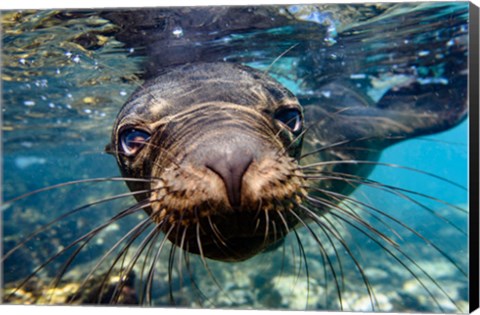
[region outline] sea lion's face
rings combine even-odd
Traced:
[[[295,159],[300,153],[304,128],[302,108],[290,92],[277,83],[243,67],[217,64],[185,67],[163,75],[138,90],[127,103],[119,114],[113,133],[110,150],[114,152],[124,177],[152,179],[147,182],[127,182],[131,190],[138,192],[137,199],[140,203],[145,202],[147,212],[172,242],[188,251],[218,260],[235,261],[247,259],[283,238],[299,221],[291,210],[300,204],[305,193],[302,177]]]

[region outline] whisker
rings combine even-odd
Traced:
[[[289,214],[290,213],[306,228],[310,235],[314,238],[316,242],[319,246],[322,256],[326,258],[334,279],[335,283],[336,283],[337,295],[338,296],[341,309],[343,310],[342,294],[341,293],[339,284],[337,274],[328,254],[322,243],[318,238],[318,237],[313,230],[295,211],[291,210],[289,210]],[[298,206],[308,212],[306,213],[310,213],[310,210],[301,205]]]
[[[344,240],[341,236],[337,235],[336,230],[331,229],[330,226],[321,223],[320,218],[313,212],[309,209],[301,205],[300,205],[303,209],[307,211],[307,213],[312,220],[324,231],[324,234],[330,234],[334,236],[338,240],[342,246],[347,252],[350,258],[351,258],[360,274],[367,290],[372,308],[373,312],[375,309],[375,304],[376,298],[372,287],[359,261],[356,259],[349,246]],[[338,281],[337,284],[338,287]]]
[[[53,289],[48,300],[50,304],[54,295],[54,292],[57,287],[57,286],[67,269],[83,248],[89,243],[92,238],[96,236],[96,234],[92,234],[87,238],[85,240],[70,256],[60,269],[60,270],[52,281],[49,287]]]
[[[15,246],[4,255],[1,257],[0,261],[4,262],[7,259],[16,251],[23,246],[29,241],[42,232],[46,230],[53,225],[74,214],[90,207],[106,202],[126,197],[134,196],[134,195],[151,192],[153,190],[141,190],[143,191],[130,192],[113,196],[95,201],[91,202],[90,203],[74,209],[60,216],[37,229],[25,237],[20,243]]]
[[[275,220],[273,220],[271,221],[273,233],[273,243],[274,245],[277,241],[279,231],[277,229]]]
[[[468,211],[456,205],[450,203],[446,201],[423,193],[416,191],[411,190],[396,186],[394,186],[379,182],[362,176],[344,173],[336,172],[321,171],[321,174],[327,174],[325,175],[304,175],[303,177],[307,179],[330,179],[342,181],[349,181],[365,185],[369,185],[372,187],[386,191],[390,190],[393,191],[401,191],[410,194],[425,198],[455,209],[463,213],[468,214]]]
[[[152,261],[152,262],[147,279],[144,291],[146,294],[146,303],[149,305],[153,304],[152,303],[152,295],[153,281],[155,269],[155,265],[165,245],[168,238],[174,227],[173,224],[169,229],[164,235],[163,239],[162,240]],[[160,226],[157,227],[160,229]]]
[[[228,248],[228,246],[226,242],[226,239],[221,233],[217,226],[212,222],[210,214],[209,216],[208,214],[207,218],[210,227],[213,232],[215,237],[216,237],[216,240],[220,242],[220,244],[226,248]]]
[[[452,204],[438,198],[433,197],[425,194],[410,190],[399,187],[388,185],[362,177],[349,174],[338,173],[341,177],[335,176],[329,176],[311,177],[314,178],[319,178],[332,180],[336,180],[348,182],[354,183],[361,184],[377,189],[393,194],[403,199],[405,199],[417,205],[448,224],[464,235],[466,235],[462,228],[458,226],[446,218],[440,215],[435,211],[424,204],[410,197],[402,192],[402,191],[409,194],[415,195],[440,203],[457,210],[463,213],[467,213],[467,211],[458,206]]]
[[[286,146],[280,150],[279,150],[275,153],[278,155],[285,155],[291,148],[294,145],[306,134],[309,129],[307,126],[300,134],[293,138],[293,140]],[[274,136],[279,137],[280,131]]]
[[[404,267],[418,282],[425,290],[442,312],[445,312],[444,308],[442,307],[440,303],[428,287],[418,276],[412,269],[405,264],[402,260],[379,241],[374,237],[370,235],[360,228],[351,222],[344,218],[332,212],[332,215],[335,216],[346,223],[353,228],[366,236],[378,245],[390,255],[394,259]],[[434,283],[437,288],[444,293],[447,298],[454,305],[459,309],[459,307],[446,291],[442,287],[440,284],[413,260],[410,256],[406,254],[398,247],[393,248],[400,253],[405,258],[423,273],[428,279]]]
[[[187,249],[183,252],[184,254],[184,258],[186,265],[187,272],[189,273],[190,282],[198,295],[199,295],[198,300],[197,300],[200,305],[203,306],[203,304],[202,299],[208,302],[213,305],[213,301],[212,303],[209,298],[202,292],[200,288],[197,284],[192,269],[190,261],[190,257]]]
[[[435,301],[438,306],[443,310],[436,299],[431,291],[427,287],[419,277],[407,266],[401,260],[398,256],[391,252],[387,247],[380,243],[379,239],[369,234],[365,231],[352,222],[348,220],[344,217],[335,213],[335,211],[339,211],[344,214],[348,214],[348,212],[343,211],[340,207],[333,205],[333,206],[329,213],[333,216],[341,220],[354,228],[359,231],[370,239],[376,243],[383,249],[393,258],[399,262],[424,288],[427,292]],[[436,285],[437,288],[443,292],[452,303],[458,307],[456,303],[453,300],[438,283],[435,279],[431,276],[422,268],[409,256],[402,251],[399,246],[392,246],[395,250],[402,254],[402,256],[408,260]],[[377,236],[379,232],[372,226],[366,222],[355,216],[348,216],[354,221],[366,228]],[[394,245],[389,238],[385,238],[379,237],[388,243],[386,244]],[[301,205],[301,207],[308,211],[308,210]],[[315,213],[309,212],[313,215]]]
[[[169,296],[169,300],[172,305],[175,305],[175,300],[173,294],[173,282],[172,284],[173,278],[173,268],[174,264],[175,252],[177,247],[175,246],[171,246],[170,248],[168,262],[168,278]]]
[[[264,245],[267,244],[269,235],[269,217],[268,213],[269,211],[265,209],[263,212],[264,212],[265,216],[265,226],[264,239],[263,243]]]
[[[361,147],[346,147],[343,145],[354,143],[365,141],[368,141],[376,139],[391,139],[395,137],[379,137],[369,136],[367,137],[361,137],[353,139],[348,139],[325,145],[320,148],[314,150],[301,155],[299,158],[299,161],[309,156],[317,154],[327,150],[336,148],[340,147],[344,150],[361,150],[366,151],[377,152],[381,150],[371,148]]]
[[[39,266],[28,276],[22,281],[8,297],[10,298],[22,287],[40,271],[46,266],[70,249],[81,242],[86,240],[85,244],[94,236],[100,231],[114,222],[122,218],[132,214],[141,210],[148,205],[138,204],[123,211],[116,215],[106,222],[93,229],[89,232],[78,238],[67,246],[49,258],[43,263]]]
[[[379,222],[390,232],[398,238],[402,239],[401,235],[384,220],[380,217],[373,213],[367,211],[363,208],[358,205],[368,205],[367,203],[361,202],[354,198],[350,198],[346,195],[342,194],[331,194],[329,190],[326,190],[318,188],[311,188],[315,191],[318,191],[323,193],[334,200],[339,204],[342,203],[342,211],[347,211],[347,208],[350,214],[359,218],[360,220],[360,216],[356,214],[356,209],[359,209],[366,212],[373,218]],[[343,201],[349,201],[352,205],[349,204]],[[316,199],[312,195],[311,200]],[[381,215],[383,213],[379,210],[378,210]],[[354,210],[353,206],[357,206]]]
[[[344,199],[363,206],[364,207],[359,207],[360,210],[365,211],[367,210],[365,208],[369,209],[386,217],[415,235],[423,241],[430,246],[434,248],[453,265],[454,265],[456,269],[466,277],[468,276],[466,272],[453,260],[454,259],[434,243],[417,231],[398,219],[388,214],[373,206],[342,194],[337,193],[320,189],[314,189],[316,190],[340,197],[340,199]],[[393,227],[389,227],[389,230],[400,238],[401,238]]]
[[[460,227],[445,217],[440,215],[434,210],[424,204],[405,194],[401,191],[428,199],[446,205],[463,213],[466,213],[466,210],[442,200],[428,195],[405,189],[398,187],[388,185],[371,180],[363,178],[358,177],[359,179],[352,177],[351,179],[344,177],[339,177],[329,176],[328,179],[333,179],[348,182],[360,184],[386,192],[411,202],[416,205],[420,207],[439,219],[450,225],[460,233],[465,236],[467,236],[466,232]]]
[[[325,161],[316,163],[312,163],[308,165],[299,165],[298,168],[302,170],[306,170],[321,166],[331,165],[346,164],[353,164],[355,165],[362,164],[380,166],[384,166],[388,167],[395,168],[412,171],[418,173],[429,176],[430,177],[435,178],[441,181],[452,185],[466,191],[468,189],[462,185],[441,176],[425,171],[414,168],[396,164],[392,163],[387,163],[374,161],[358,160],[342,160],[340,161]]]
[[[185,240],[187,231],[186,227],[185,229],[184,227],[180,243],[178,247],[182,250],[179,250],[178,255],[178,265],[177,267],[179,271],[179,279],[180,287],[184,286],[183,285],[182,259],[183,255],[183,250],[185,244]]]
[[[177,157],[173,155],[170,151],[161,146],[151,142],[152,141],[148,141],[146,142],[142,142],[143,145],[156,149],[160,150],[161,157],[164,158],[168,159],[168,161],[180,169],[181,169],[180,164],[177,159]],[[162,134],[168,125],[168,121],[166,126],[160,130],[155,131]],[[156,165],[160,167],[162,166],[158,164],[158,159],[153,160],[155,166]],[[156,135],[155,132],[152,136]]]
[[[288,234],[290,231],[290,229],[287,222],[285,218],[282,214],[282,211],[275,211],[275,212],[279,217],[282,222],[284,227],[285,227],[285,234]]]
[[[97,271],[100,266],[107,258],[113,252],[128,238],[130,239],[127,243],[117,256],[117,257],[113,262],[109,270],[104,278],[104,280],[108,279],[110,272],[116,264],[116,263],[122,256],[133,242],[139,235],[145,231],[152,222],[149,217],[140,222],[120,239],[104,254],[102,256],[92,268],[90,272],[85,276],[83,281],[80,285],[79,288],[69,299],[70,301],[74,301],[79,291],[80,291],[85,287],[90,277]],[[98,301],[102,300],[99,297]]]
[[[338,263],[340,279],[341,279],[341,292],[345,287],[344,276],[343,265],[342,267],[341,257],[332,239],[328,233],[321,227],[320,227],[324,235],[328,240],[333,250]],[[341,235],[336,226],[329,220],[328,216],[321,216],[316,213],[315,220],[318,220],[317,224],[321,223],[320,217],[328,223],[331,229],[335,231],[337,238],[339,238],[346,244],[345,239]],[[325,255],[329,263],[331,270],[335,271],[334,270],[333,265],[330,260],[326,250],[323,246],[321,241],[317,237],[313,237],[322,248],[322,259]],[[309,208],[307,212],[315,213]],[[309,215],[312,220],[313,218]],[[305,207],[307,205],[302,205]],[[310,231],[313,233],[313,230]],[[326,281],[326,285],[328,284]],[[307,202],[308,204],[308,199]],[[325,278],[326,280],[326,275]]]
[[[196,236],[197,244],[199,251],[200,258],[204,267],[211,278],[215,284],[220,290],[226,294],[223,289],[221,285],[218,281],[216,277],[215,277],[206,260],[206,258],[203,252],[203,250],[200,233],[200,225],[198,221],[196,224]]]
[[[275,239],[273,245],[277,242],[282,241],[285,236],[290,232],[290,228],[289,228],[287,223],[286,220],[282,214],[282,211],[274,211],[274,213],[278,215],[282,223],[285,230],[285,231],[279,227],[278,229],[281,234],[279,240]],[[280,265],[280,269],[279,276],[283,276],[285,269],[286,250],[286,246],[284,241],[282,247],[282,257]],[[273,223],[275,222],[274,220]]]
[[[133,270],[138,260],[147,247],[152,241],[158,237],[160,229],[162,224],[160,223],[155,226],[145,237],[139,245],[126,268],[122,268],[120,275],[120,280],[116,285],[110,301],[110,305],[117,301],[125,285],[125,281],[122,279],[126,279]],[[132,237],[132,242],[124,248],[129,248],[135,239],[140,236],[143,231],[145,231],[148,226],[154,222],[150,222],[145,225],[144,229],[138,232],[136,236]],[[115,265],[115,261],[111,266]]]
[[[331,116],[333,116],[344,111],[346,111],[350,109],[350,108],[346,107],[348,108],[343,108],[335,112],[325,116],[325,117],[320,120],[316,121],[305,127],[303,131],[292,140],[291,143],[284,148],[280,150],[278,150],[276,154],[280,154],[282,155],[286,154],[291,147],[298,141],[304,137],[307,132],[308,132],[317,125],[323,124],[322,123],[326,120],[331,119],[335,119]],[[278,137],[281,131],[278,131],[275,137]],[[302,159],[302,155],[298,160],[300,161]]]
[[[307,292],[305,308],[306,309],[308,308],[308,304],[310,292],[310,276],[308,264],[308,260],[307,259],[305,250],[297,231],[298,230],[294,230],[294,235],[295,235],[300,252],[299,260],[300,260],[299,272],[300,274],[300,268],[303,259],[303,261],[305,265],[305,270],[307,281]],[[298,275],[297,277],[299,277],[299,274]]]
[[[124,279],[128,278],[132,270],[127,268],[126,272],[123,271],[125,264],[125,260],[127,259],[127,255],[133,243],[152,223],[149,219],[145,219],[143,224],[136,230],[135,229],[134,234],[130,235],[128,240],[119,253],[110,265],[110,266],[103,276],[103,278],[99,286],[96,303],[99,304],[104,303],[104,298],[103,300],[105,290],[107,290],[106,295],[110,297],[108,303],[111,304],[118,300],[119,296],[117,293],[121,291],[119,289],[121,285],[122,289],[124,284]],[[109,282],[111,273],[112,273],[115,267],[120,260],[121,260],[119,276],[118,278],[119,280],[113,289],[109,285],[107,289],[107,287],[107,283]],[[147,208],[150,205],[147,200],[146,202],[145,200]]]
[[[159,180],[158,178],[138,178],[116,177],[106,177],[102,178],[84,179],[65,182],[49,186],[34,190],[8,200],[4,201],[2,207],[2,212],[9,208],[11,204],[17,201],[31,196],[40,193],[67,186],[88,183],[95,183],[100,182],[111,181],[116,182],[114,181],[124,182],[126,181],[151,183],[152,181]]]
[[[323,227],[323,223],[322,222],[322,227],[319,228],[322,230],[323,234],[328,240],[334,252],[335,256],[337,259],[339,270],[339,276],[341,280],[341,287],[339,290],[343,292],[345,288],[345,283],[344,270],[341,257],[340,254],[337,249],[332,238],[329,233],[327,233]],[[330,221],[330,220],[327,216],[323,216],[322,219],[326,221],[326,225],[327,225],[333,230],[337,233],[336,234],[335,238],[338,239],[338,238],[346,244],[348,243],[345,240],[341,235],[334,223]],[[318,217],[317,219],[321,224],[321,222]],[[323,253],[323,255],[326,255],[326,253]],[[328,284],[327,281],[326,284]]]
[[[387,242],[391,245],[395,247],[396,247],[400,246],[390,238],[383,233],[374,228],[369,224],[357,216],[349,212],[342,209],[337,205],[327,200],[322,200],[319,198],[316,199],[310,198],[309,201],[320,205],[323,206],[330,208],[329,214],[330,213],[331,213],[333,209],[340,211],[344,214],[345,214],[350,218],[357,222],[369,230],[377,236]]]
[[[145,272],[147,269],[147,267],[149,260],[152,260],[151,255],[154,255],[154,249],[158,238],[162,233],[159,231],[154,237],[150,243],[150,244],[143,258],[143,261],[139,272],[140,276],[140,280],[139,283],[143,284],[141,294],[139,294],[139,304],[144,306],[147,293],[146,292],[147,281],[144,278]],[[153,228],[159,228],[160,230],[165,221],[163,220],[159,222],[155,222],[156,227]]]
[[[111,247],[97,262],[80,286],[80,291],[84,286],[88,280],[106,259],[110,254],[114,252],[127,238],[131,238],[117,256],[117,258],[122,257],[122,256],[130,246],[136,238],[144,232],[152,222],[150,218],[146,218],[138,223],[137,225],[128,232]],[[114,260],[114,261],[111,265],[113,268],[118,260]]]
[[[271,62],[269,66],[265,69],[262,75],[261,79],[264,80],[270,70],[277,61],[278,61],[289,52],[293,49],[299,45],[299,43],[296,43],[291,46],[284,51]]]

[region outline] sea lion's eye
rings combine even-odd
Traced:
[[[134,129],[127,129],[121,133],[120,138],[120,142],[121,148],[127,156],[132,156],[136,154],[150,138],[150,134],[142,130]]]
[[[298,133],[302,128],[302,119],[301,114],[299,110],[295,108],[285,108],[287,109],[282,109],[276,112],[274,116],[274,118],[278,120],[284,124],[294,133]]]

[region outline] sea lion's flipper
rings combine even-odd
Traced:
[[[467,99],[467,75],[460,75],[450,79],[450,83],[444,82],[425,84],[415,82],[407,86],[390,90],[381,98],[377,105],[378,109],[384,111],[410,129],[410,131],[398,136],[405,136],[406,139],[417,136],[431,134],[446,130],[456,125],[465,119],[467,115],[467,108],[468,104]]]
[[[418,136],[431,134],[446,130],[458,124],[467,117],[467,75],[460,75],[452,79],[450,85],[443,82],[435,83],[420,83],[416,81],[408,85],[392,88],[375,104],[368,96],[352,86],[340,81],[336,81],[323,86],[321,92],[322,98],[315,100],[315,104],[309,104],[305,106],[305,116],[307,125],[313,130],[306,133],[306,143],[320,143],[324,146],[330,146],[340,142],[364,142],[375,143],[375,149],[382,149],[396,142]]]
[[[380,155],[382,149],[399,141],[442,131],[452,127],[464,120],[467,114],[467,75],[460,75],[446,82],[441,81],[429,83],[416,81],[410,84],[390,89],[376,104],[366,95],[352,85],[342,81],[337,81],[324,85],[319,94],[323,96],[304,106],[306,123],[308,129],[304,138],[304,147],[302,164],[308,164],[326,161],[376,161]],[[373,167],[362,164],[340,163],[323,168],[322,171],[341,174],[367,176]],[[333,189],[347,193],[354,189],[355,185],[339,181],[336,185],[346,187],[322,187],[323,183],[319,182],[320,188]]]

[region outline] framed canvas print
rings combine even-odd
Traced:
[[[2,304],[7,305],[83,305],[195,309],[313,310],[317,311],[467,313],[478,308],[478,8],[470,2],[331,3],[130,7],[23,9],[8,8],[1,11],[2,171]]]

